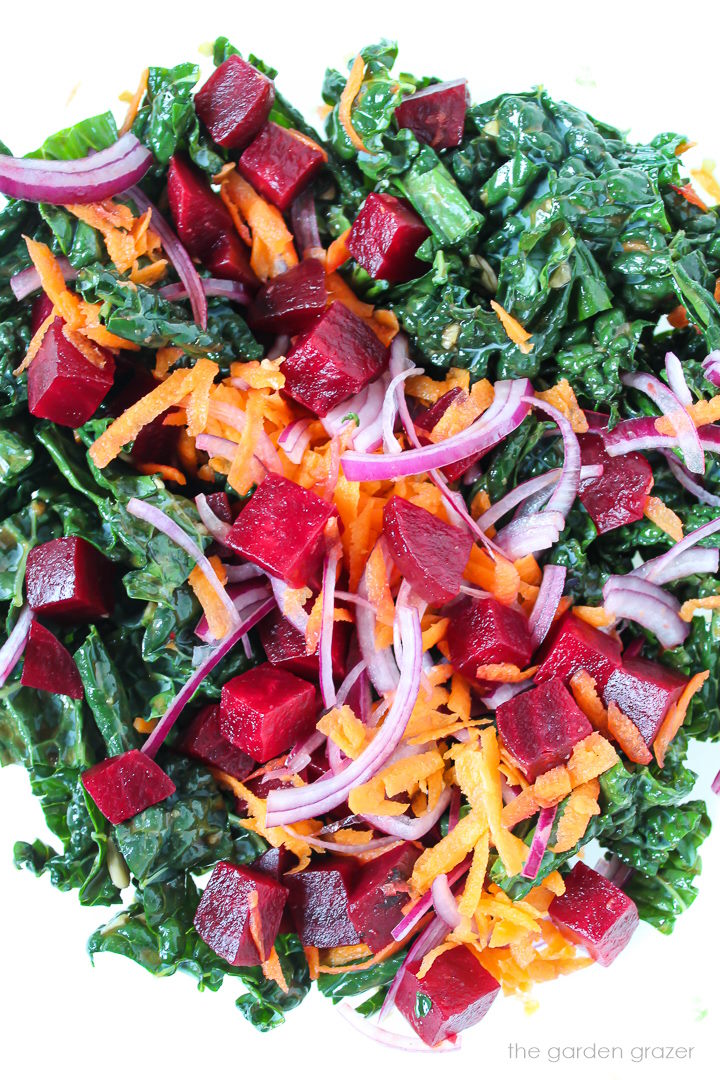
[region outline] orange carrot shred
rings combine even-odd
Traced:
[[[706,597],[687,600],[681,607],[679,614],[684,621],[690,622],[697,611],[710,610],[714,610],[720,608],[720,594]]]
[[[350,257],[350,253],[347,247],[347,240],[350,232],[350,228],[348,228],[328,246],[326,265],[326,273],[329,274],[337,270]]]
[[[680,186],[672,184],[671,187],[689,203],[700,209],[704,212],[708,212],[708,207],[700,197],[689,182],[686,185]]]
[[[220,598],[216,589],[200,567],[196,565],[189,575],[188,581],[200,604],[205,614],[210,632],[216,640],[222,639],[231,629],[228,614]],[[209,560],[221,584],[226,584],[227,576],[222,563],[217,555],[212,555]]]
[[[355,130],[352,124],[352,106],[362,86],[365,72],[365,64],[361,54],[357,55],[354,61],[345,86],[341,95],[338,108],[338,119],[353,147],[360,152],[368,152],[362,140]]]
[[[538,669],[538,664],[522,671],[517,665],[509,663],[479,665],[476,674],[477,679],[485,681],[506,683],[511,684],[521,682],[532,677]]]
[[[616,741],[630,761],[640,764],[647,765],[652,761],[652,756],[638,728],[630,718],[622,712],[614,701],[610,701],[607,712],[609,733]]]
[[[659,497],[649,495],[646,502],[645,515],[651,522],[677,542],[683,539],[683,527],[679,516],[665,504]]]
[[[700,690],[709,676],[709,671],[704,671],[696,674],[690,679],[679,699],[669,710],[652,745],[658,765],[662,768],[664,765],[665,755],[672,740],[683,725],[688,708],[693,696]]]
[[[319,974],[319,949],[314,946],[304,946],[303,948],[308,966],[310,981],[317,981]]]
[[[276,949],[274,945],[269,956],[262,964],[262,969],[265,977],[277,983],[283,993],[287,994],[289,990],[279,959]]]
[[[155,463],[147,462],[145,463],[139,463],[135,465],[138,472],[145,475],[151,475],[156,474],[161,476],[165,481],[175,483],[184,487],[187,483],[187,478],[178,468],[160,463]]]
[[[668,322],[673,328],[678,330],[687,328],[689,324],[688,314],[687,311],[683,305],[677,305],[667,316]]]
[[[145,68],[141,75],[140,81],[136,90],[130,101],[127,113],[118,134],[121,136],[130,131],[137,115],[140,104],[146,92],[147,88],[149,73],[149,69]]]
[[[584,669],[580,669],[572,675],[569,681],[571,691],[576,703],[595,729],[606,735],[608,730],[608,720],[607,711],[597,692],[595,678]]]
[[[40,349],[45,336],[47,332],[57,316],[56,312],[53,310],[46,318],[38,328],[30,342],[26,355],[20,365],[14,370],[13,375],[18,376],[28,368]]]
[[[507,335],[511,342],[516,345],[523,354],[529,354],[535,346],[530,342],[531,334],[525,330],[520,323],[499,304],[493,300],[489,304],[500,321]]]
[[[615,618],[604,611],[604,607],[597,607],[577,605],[573,607],[573,614],[585,622],[598,628],[610,626],[615,622]]]
[[[261,963],[264,963],[266,958],[263,941],[262,927],[262,923],[259,905],[259,895],[257,890],[253,888],[248,897],[249,930],[254,944],[257,950]]]

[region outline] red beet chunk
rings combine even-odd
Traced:
[[[200,711],[183,735],[178,747],[180,751],[200,761],[209,766],[218,768],[241,781],[251,774],[255,766],[253,759],[233,745],[220,732],[220,706],[210,705]]]
[[[23,685],[80,700],[84,697],[83,684],[77,667],[71,655],[52,633],[35,620],[31,625],[27,644],[25,649],[21,681]]]
[[[577,670],[584,669],[595,678],[597,691],[602,694],[612,672],[621,666],[621,647],[614,638],[568,613],[556,625],[544,643],[539,658],[541,665],[534,679],[538,683],[556,676],[566,682]]]
[[[213,192],[200,172],[183,157],[176,154],[171,159],[168,170],[167,185],[169,205],[178,235],[188,252],[216,277],[238,281],[250,287],[257,287],[258,281],[250,265],[248,253],[236,230],[229,213],[220,197]]]
[[[391,283],[401,283],[420,276],[428,271],[430,265],[416,258],[417,250],[430,233],[420,218],[406,202],[388,194],[370,193],[353,223],[347,241],[347,247],[353,257],[368,273],[372,278],[385,280]]]
[[[533,653],[527,619],[523,614],[493,599],[479,599],[463,596],[448,612],[450,619],[447,635],[451,663],[460,672],[471,678],[475,678],[478,666],[487,664],[511,663],[523,668],[527,666]]]
[[[30,366],[27,373],[28,407],[31,414],[64,426],[77,427],[90,420],[112,386],[115,373],[115,360],[107,349],[98,350],[104,358],[104,367],[97,367],[64,336],[64,320],[58,316],[46,331],[39,349]],[[34,332],[51,312],[53,305],[44,293],[33,304],[32,325]]]
[[[396,121],[400,128],[409,128],[421,142],[428,144],[437,150],[456,147],[461,143],[464,131],[465,116],[468,102],[468,93],[466,79],[458,80],[432,85],[418,91],[403,101],[395,110]]]
[[[317,259],[307,259],[269,281],[258,291],[248,311],[248,322],[254,330],[265,333],[294,335],[308,330],[325,309],[327,301],[324,267]]]
[[[449,407],[456,401],[461,402],[470,397],[461,387],[454,387],[445,394],[431,406],[418,412],[414,420],[419,439],[422,444],[426,445],[430,442],[429,435],[442,418]],[[442,471],[448,481],[453,482],[459,479],[482,455],[475,454],[445,467]]]
[[[318,865],[295,874],[286,875],[284,880],[289,889],[289,907],[303,946],[326,948],[360,943],[360,938],[351,920],[349,912],[349,898],[357,868],[349,861],[339,858],[331,858]]]
[[[604,697],[607,702],[614,701],[621,710],[635,723],[649,748],[652,744],[669,709],[679,698],[687,682],[686,677],[658,663],[640,658],[636,659],[623,657],[623,665],[610,675],[605,688]]]
[[[195,109],[216,144],[229,149],[239,149],[247,145],[264,125],[274,102],[274,83],[254,67],[237,55],[232,55],[225,60],[209,78],[195,96]]]
[[[231,679],[222,689],[220,731],[225,738],[256,760],[263,763],[289,749],[298,739],[311,731],[316,720],[315,688],[309,683],[288,672],[268,664],[262,664]]]
[[[583,465],[599,464],[603,466],[603,475],[597,478],[581,481],[579,487],[579,498],[601,534],[642,519],[649,494],[653,485],[653,475],[650,465],[644,456],[635,452],[619,457],[611,457],[606,453],[602,435],[587,433],[579,436]]]
[[[560,679],[553,679],[518,695],[497,707],[496,718],[498,731],[505,745],[531,783],[542,773],[567,761],[575,744],[593,732],[592,727]]]
[[[273,666],[284,669],[306,679],[317,681],[319,677],[319,660],[318,653],[307,655],[305,636],[276,610],[270,613],[262,622],[259,627],[260,640],[268,660]],[[349,623],[335,623],[333,627],[332,654],[332,665],[334,678],[341,680],[346,676],[348,668],[346,658],[349,636]]]
[[[252,869],[272,878],[279,882],[285,873],[293,868],[296,862],[295,858],[283,847],[276,848],[270,847],[251,864]]]
[[[69,536],[41,544],[32,549],[28,556],[26,570],[26,592],[29,605],[34,610],[65,621],[79,621],[92,620],[109,615],[114,606],[113,566],[90,542],[79,537]]]
[[[398,496],[393,496],[385,506],[383,520],[383,535],[398,569],[419,596],[431,604],[440,605],[448,602],[458,594],[473,542],[468,531],[448,524],[426,510]]]
[[[280,578],[293,588],[303,587],[315,578],[322,562],[324,550],[323,533],[327,521],[337,513],[334,507],[299,485],[277,474],[269,473],[243,508],[234,523],[226,540],[227,546],[276,577]]]
[[[286,211],[297,196],[323,167],[327,157],[319,146],[295,132],[269,121],[241,155],[238,162],[239,171],[258,193],[282,211]]]
[[[231,524],[233,519],[232,511],[228,497],[225,492],[214,492],[206,496],[207,503],[215,515],[224,523]]]
[[[140,750],[131,750],[117,756],[109,758],[93,766],[81,775],[83,785],[103,815],[114,825],[120,824],[151,806],[161,802],[175,792],[175,785],[168,775],[149,757]]]
[[[219,956],[233,966],[256,966],[270,955],[278,932],[288,894],[288,889],[271,877],[252,868],[222,861],[217,864],[203,893],[194,918],[194,926],[202,940]],[[258,904],[257,913],[263,956],[259,955],[251,927],[250,897],[253,892],[257,892]]]
[[[336,406],[362,389],[378,375],[386,365],[387,348],[363,321],[340,302],[334,302],[308,332],[296,341],[287,358],[281,366],[286,378],[284,389],[287,395],[319,416],[324,416]]]
[[[419,854],[418,849],[411,842],[406,842],[364,865],[360,870],[350,895],[349,910],[350,918],[362,941],[376,952],[392,943],[392,930],[402,918],[402,906],[408,902],[408,893],[403,887],[410,876]]]
[[[438,956],[423,979],[417,977],[422,962],[419,958],[408,965],[399,986],[396,1001],[397,1008],[427,1045],[434,1046],[446,1039],[479,1022],[488,1011],[500,989],[498,982],[480,963],[468,948],[461,945]]]
[[[575,943],[585,947],[600,965],[609,966],[629,942],[639,922],[638,912],[635,904],[622,890],[582,862],[577,862],[565,879],[566,892],[561,896],[554,898],[549,909],[549,914],[565,936]]]

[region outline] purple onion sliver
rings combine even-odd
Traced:
[[[649,581],[658,582],[658,576],[667,574],[669,566],[682,555],[702,540],[720,531],[720,516],[689,533],[680,541],[672,546],[668,551],[636,568],[628,576],[645,578]]]
[[[0,650],[0,687],[3,686],[20,658],[26,645],[34,615],[28,604],[24,604],[13,629]]]
[[[205,527],[213,538],[223,545],[230,530],[230,525],[219,518],[213,511],[209,504],[206,496],[202,493],[197,495],[195,500],[199,515]]]
[[[706,380],[720,387],[720,350],[714,350],[702,361],[702,367]]]
[[[682,405],[686,407],[692,404],[692,395],[687,383],[682,365],[678,357],[673,352],[667,352],[665,360],[665,365],[668,382],[670,388]]]
[[[306,188],[292,203],[290,211],[293,235],[297,247],[302,254],[308,251],[321,249],[322,245],[318,227],[314,195],[310,188]]]
[[[704,453],[696,427],[687,409],[671,389],[654,376],[644,373],[637,372],[625,375],[620,378],[623,383],[647,395],[672,423],[676,433],[676,443],[682,451],[685,464],[691,472],[701,474],[705,471]],[[654,426],[656,419],[650,418]]]
[[[557,811],[557,805],[549,808],[542,808],[538,818],[529,854],[522,871],[524,877],[532,880],[536,877],[547,848]]]
[[[228,299],[246,307],[251,302],[251,295],[245,287],[238,282],[224,279],[212,278],[200,278],[201,285],[206,298],[218,297]],[[159,289],[159,294],[168,301],[177,301],[186,299],[190,296],[186,285],[182,282],[168,284]]]
[[[660,451],[666,459],[668,466],[674,477],[682,487],[689,491],[699,502],[709,506],[720,507],[720,496],[715,495],[705,489],[692,475],[674,454],[670,451]]]
[[[432,890],[428,890],[415,904],[399,923],[394,927],[391,933],[394,940],[400,941],[407,937],[417,925],[425,914],[433,907]],[[448,873],[448,881],[450,885],[455,884],[463,874],[469,870],[473,857],[468,857],[461,863]]]
[[[411,946],[405,959],[394,979],[379,1015],[380,1020],[385,1019],[393,1005],[406,968],[416,959],[421,959],[431,950],[443,942],[452,928],[440,918],[435,916]],[[412,931],[406,930],[401,935],[397,933],[399,926],[393,930],[393,938],[397,941],[402,941]],[[413,924],[412,929],[432,905],[429,890],[426,896],[430,898],[429,902],[419,917]],[[457,880],[457,868],[448,877],[448,881]],[[466,870],[470,863],[470,859],[465,859],[464,864]]]
[[[563,593],[567,571],[563,566],[549,564],[544,567],[541,585],[529,619],[529,626],[533,651],[540,645],[546,636],[554,620]]]
[[[330,541],[323,568],[322,585],[321,626],[318,646],[319,658],[319,684],[325,708],[332,708],[336,702],[336,694],[333,677],[332,656],[332,646],[334,626],[334,610],[336,577],[339,560],[342,549],[338,542]]]
[[[462,920],[456,901],[451,889],[447,875],[443,873],[438,875],[433,881],[431,887],[431,893],[434,908],[438,917],[453,929],[457,928]]]
[[[363,815],[363,819],[376,829],[385,833],[389,836],[408,841],[418,840],[429,832],[441,817],[450,802],[451,796],[450,789],[445,789],[441,794],[433,810],[418,817],[411,817],[407,815],[388,816],[370,815]]]
[[[567,417],[552,405],[538,398],[527,398],[526,403],[548,414],[558,426],[564,444],[564,459],[560,479],[549,500],[546,508],[548,512],[557,512],[566,518],[576,498],[581,469],[581,455],[579,442]]]
[[[11,276],[9,283],[14,295],[17,300],[22,300],[42,289],[39,274],[33,265]],[[77,279],[79,271],[72,266],[67,258],[57,255],[56,260],[61,270],[65,282],[71,282]]]
[[[712,791],[716,794],[720,795],[720,770],[712,782],[711,787]]]

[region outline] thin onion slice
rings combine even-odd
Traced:
[[[678,357],[673,352],[667,352],[665,360],[665,366],[669,387],[684,407],[686,407],[692,404],[692,395],[687,383],[682,365]]]
[[[720,516],[688,534],[680,541],[674,544],[668,551],[657,557],[646,562],[632,571],[632,575],[643,578],[659,584],[659,578],[663,576],[666,581],[674,579],[664,576],[669,572],[669,568],[685,553],[695,546],[699,542],[720,531]]]
[[[647,395],[671,422],[675,430],[677,444],[682,452],[686,466],[691,472],[701,474],[705,471],[704,453],[697,430],[689,413],[675,393],[654,376],[646,373],[637,372],[621,376],[623,383]]]
[[[544,567],[542,581],[529,620],[529,626],[533,651],[540,645],[546,636],[554,620],[563,593],[567,571],[563,566],[549,564]]]
[[[520,484],[492,505],[477,518],[477,523],[484,531],[494,525],[507,513],[532,496],[544,491],[556,484],[560,480],[562,470],[558,468],[532,478]],[[595,479],[601,477],[603,472],[603,465],[590,465],[581,467],[579,480]]]
[[[578,439],[567,417],[552,405],[538,398],[526,398],[525,403],[548,414],[558,426],[563,441],[564,451],[564,459],[560,479],[547,504],[546,511],[556,512],[566,518],[576,498],[581,470],[581,454]]]
[[[34,615],[28,604],[24,604],[13,629],[0,650],[0,688],[4,685],[21,656],[26,645]]]
[[[328,548],[324,562],[322,580],[322,596],[321,627],[318,647],[319,657],[319,683],[324,706],[329,709],[335,705],[337,699],[333,677],[332,658],[332,646],[334,626],[334,611],[337,570],[342,553],[342,548],[337,538],[328,540]]]
[[[312,436],[311,427],[313,422],[312,418],[306,417],[291,422],[284,429],[278,439],[278,444],[293,464],[300,464]]]
[[[213,278],[201,278],[200,282],[204,293],[207,298],[217,297],[228,299],[246,307],[251,301],[251,296],[248,290],[238,282],[225,279]],[[187,286],[182,282],[168,284],[159,289],[159,293],[165,300],[176,301],[187,299],[190,295]]]
[[[697,481],[693,477],[676,456],[671,451],[660,451],[666,459],[669,468],[677,482],[694,496],[700,502],[708,506],[720,507],[720,496],[715,495],[708,491]]]
[[[34,266],[31,266],[11,276],[9,283],[16,300],[23,300],[42,288],[40,277]],[[63,256],[56,256],[56,260],[61,270],[65,283],[76,281],[79,271],[71,265],[68,259]]]
[[[558,806],[553,806],[549,808],[542,808],[535,829],[529,854],[521,874],[526,878],[533,880],[537,875],[548,845]]]
[[[720,349],[714,350],[703,360],[702,365],[703,371],[706,379],[715,385],[720,386]]]
[[[536,513],[514,519],[500,530],[495,538],[495,542],[511,561],[551,548],[559,540],[560,534],[565,526],[565,517],[557,511],[544,510]]]
[[[237,613],[238,619],[242,620],[247,608],[269,597],[270,591],[267,583],[254,583],[250,582],[230,585],[227,590],[228,595],[234,604]],[[195,629],[195,635],[206,644],[217,645],[217,640],[211,633],[206,616],[204,614],[199,621]]]
[[[411,933],[423,917],[433,906],[433,898],[430,888],[413,906],[391,932],[394,940],[401,941]],[[455,884],[470,868],[472,856],[465,859],[448,874],[448,881],[450,885]]]
[[[679,602],[660,587],[647,580],[629,575],[610,577],[603,588],[603,605],[608,614],[638,623],[654,633],[664,648],[673,648],[683,643],[689,632],[689,626],[679,616]]]
[[[447,875],[443,873],[438,875],[433,881],[431,887],[431,892],[434,908],[438,917],[446,923],[453,930],[463,921],[449,883]]]
[[[429,832],[441,817],[450,802],[451,796],[451,790],[447,788],[442,792],[433,809],[418,817],[411,817],[407,815],[386,816],[372,815],[363,815],[363,819],[370,824],[377,830],[385,833],[389,836],[405,840],[418,840]]]
[[[342,1018],[352,1027],[364,1036],[387,1047],[407,1052],[417,1052],[434,1054],[459,1050],[460,1046],[457,1041],[445,1040],[432,1047],[423,1042],[419,1037],[397,1034],[379,1026],[362,1017],[348,1002],[341,1002],[336,1008]]]
[[[210,534],[217,542],[224,544],[231,527],[227,522],[223,522],[214,512],[210,506],[206,496],[202,493],[197,495],[195,501],[198,512],[203,523]]]

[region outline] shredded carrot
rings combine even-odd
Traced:
[[[450,618],[437,619],[435,623],[422,632],[422,643],[423,651],[426,652],[438,644],[445,636],[450,623]]]
[[[471,396],[461,392],[445,411],[443,415],[430,432],[430,438],[432,442],[441,442],[467,429],[481,414]]]
[[[531,336],[514,317],[510,314],[499,304],[493,300],[489,304],[500,321],[506,334],[512,343],[516,345],[523,354],[529,354],[535,346],[530,342]]]
[[[263,939],[261,913],[259,907],[259,895],[257,890],[253,889],[250,893],[247,900],[248,906],[248,918],[250,934],[258,954],[261,963],[264,963],[266,958]]]
[[[478,411],[479,416],[485,412],[493,402],[495,393],[493,385],[486,377],[475,382],[470,389],[470,395],[471,399]]]
[[[542,571],[534,555],[530,554],[515,560],[514,565],[522,581],[531,585],[540,586],[542,579]]]
[[[720,184],[712,171],[712,167],[710,163],[703,163],[702,168],[691,170],[691,175],[713,199],[720,202]]]
[[[320,972],[319,967],[319,949],[314,946],[304,946],[303,948],[308,966],[310,981],[317,981]]]
[[[47,332],[57,316],[54,308],[38,328],[32,338],[25,356],[20,365],[14,370],[13,375],[18,376],[24,372],[30,365],[37,354],[41,346]]]
[[[407,945],[408,935],[399,941],[393,941],[387,946],[362,962],[343,966],[328,966],[320,964],[317,969],[319,974],[338,974],[366,970],[390,958]],[[433,917],[433,912],[428,912],[411,931],[413,935],[425,927]]]
[[[681,606],[679,614],[684,621],[690,622],[697,611],[714,610],[720,608],[720,594],[706,597],[693,599],[687,601]]]
[[[350,232],[350,228],[348,228],[329,245],[327,253],[326,264],[326,273],[329,274],[334,272],[345,262],[350,258],[350,253],[347,247],[347,242]]]
[[[259,439],[264,429],[263,422],[263,399],[259,391],[249,396],[246,411],[246,423],[241,435],[231,466],[228,476],[228,484],[241,495],[246,495],[257,479],[257,473],[253,466],[255,461],[254,454]]]
[[[681,520],[675,512],[668,507],[658,496],[648,496],[644,513],[647,518],[662,531],[671,537],[676,543],[683,539],[683,528]]]
[[[717,277],[714,292],[714,299],[718,302],[720,302],[720,277]]]
[[[575,745],[567,765],[572,785],[576,787],[595,778],[608,770],[619,760],[617,753],[610,743],[598,732],[593,732]]]
[[[390,800],[386,798],[382,777],[375,777],[369,781],[352,789],[348,798],[348,803],[351,813],[361,815],[398,816],[405,813],[409,808],[409,803]]]
[[[480,665],[476,671],[477,679],[485,681],[506,683],[510,684],[521,682],[532,677],[538,669],[538,664],[522,671],[517,665],[507,663]]]
[[[536,393],[537,397],[558,409],[570,422],[573,429],[576,433],[584,433],[588,431],[588,422],[584,412],[579,405],[575,394],[568,380],[563,377],[557,384],[546,391]]]
[[[476,845],[487,828],[487,819],[483,810],[473,810],[463,818],[435,845],[424,850],[416,861],[410,881],[411,888],[414,895],[421,895],[426,892],[436,877],[443,873],[447,873],[460,863]]]
[[[187,428],[189,436],[194,438],[201,434],[207,426],[210,406],[210,394],[218,368],[216,364],[204,358],[199,358],[194,367],[194,381],[187,410]]]
[[[596,779],[592,779],[578,787],[572,792],[564,809],[557,827],[556,842],[552,850],[557,853],[568,851],[575,847],[585,834],[590,821],[592,817],[600,814],[600,807],[597,801],[599,793],[599,784]]]
[[[615,622],[615,618],[607,613],[603,607],[598,607],[575,605],[573,608],[573,614],[590,625],[598,628],[610,626]]]
[[[183,350],[176,347],[168,346],[157,349],[155,366],[153,372],[154,376],[159,380],[163,380],[166,378],[170,368],[174,366],[183,355]]]
[[[682,186],[671,184],[670,186],[689,203],[695,206],[705,212],[708,212],[708,208],[689,182]]]
[[[425,375],[413,376],[406,380],[406,392],[411,396],[417,398],[427,405],[433,404],[456,386],[468,392],[470,385],[470,378],[469,373],[466,369],[450,368],[446,377],[442,382]]]
[[[649,764],[652,760],[652,756],[639,730],[635,724],[627,715],[622,712],[614,701],[610,701],[608,707],[608,732],[616,741],[630,761],[644,765]]]
[[[688,313],[683,305],[677,305],[667,316],[668,322],[673,328],[679,330],[687,328],[689,325]]]
[[[458,902],[458,909],[461,916],[472,918],[482,895],[489,859],[489,834],[484,832],[475,846],[471,867],[466,880],[462,896]]]
[[[142,73],[138,86],[130,101],[127,113],[122,125],[119,130],[120,137],[130,131],[137,115],[141,101],[145,95],[147,88],[149,72],[147,67]]]
[[[367,561],[365,578],[369,602],[375,607],[379,621],[391,626],[394,619],[394,608],[387,569],[381,546],[376,544],[373,549]]]
[[[196,565],[189,575],[188,582],[196,596],[205,614],[210,632],[216,640],[220,640],[228,634],[231,628],[228,614],[215,588],[200,567]],[[210,556],[210,562],[221,584],[226,584],[227,576],[219,556]]]
[[[450,713],[458,716],[461,720],[469,721],[470,717],[471,703],[470,683],[466,678],[459,673],[453,671],[451,681],[451,689],[447,704]]]
[[[528,853],[527,846],[504,826],[502,819],[503,806],[499,749],[495,727],[487,727],[480,730],[481,749],[476,748],[471,744],[461,744],[455,758],[455,770],[458,783],[474,810],[481,809],[485,811],[492,840],[508,874],[512,875],[520,872]]]
[[[535,798],[533,787],[528,787],[503,807],[501,821],[506,828],[512,829],[521,821],[525,820],[538,811],[540,807]]]
[[[151,286],[164,278],[167,272],[169,262],[165,259],[159,259],[155,261],[137,269],[133,269],[130,275],[130,279],[134,284],[139,285]]]
[[[454,941],[447,941],[427,952],[423,958],[419,969],[416,976],[417,979],[422,980],[427,974],[435,961],[439,956],[448,951],[459,947],[459,943]]]
[[[561,765],[553,768],[538,776],[533,786],[534,796],[539,806],[548,808],[555,805],[571,792],[571,785],[570,776],[565,766]]]
[[[362,86],[365,72],[365,64],[361,54],[358,54],[353,63],[351,70],[340,98],[338,109],[338,118],[341,125],[353,147],[360,152],[368,152],[362,140],[355,130],[352,124],[352,106]]]
[[[155,728],[159,722],[158,718],[147,720],[141,717],[136,717],[133,721],[133,728],[141,734],[150,734]]]
[[[181,486],[187,485],[187,479],[183,473],[177,468],[161,463],[144,462],[135,464],[135,467],[139,473],[146,475],[160,475],[167,482],[175,483]]]
[[[386,795],[391,798],[403,792],[409,792],[417,785],[438,771],[442,774],[444,763],[442,756],[436,748],[426,752],[402,759],[388,766],[379,773],[385,788]]]
[[[597,691],[595,678],[584,669],[580,669],[572,675],[569,681],[570,688],[576,703],[595,729],[607,736],[608,730],[608,716],[607,711]]]
[[[252,238],[251,267],[260,279],[265,281],[296,265],[298,261],[292,237],[279,210],[264,200],[254,190],[234,169],[224,177],[221,184],[220,193],[226,205],[239,213],[249,228]]]
[[[288,994],[289,990],[280,962],[275,946],[273,946],[269,956],[262,964],[262,969],[263,973],[266,978],[275,982],[280,988],[283,993]]]
[[[466,579],[473,584],[492,593],[501,602],[508,605],[514,603],[518,595],[520,580],[519,574],[514,564],[507,559],[498,556],[494,559],[478,546],[474,544],[465,572]]]
[[[662,769],[668,747],[677,733],[683,725],[689,705],[693,697],[702,687],[709,676],[709,671],[704,671],[696,674],[690,679],[678,701],[670,708],[658,732],[653,744],[653,748],[658,764]]]

